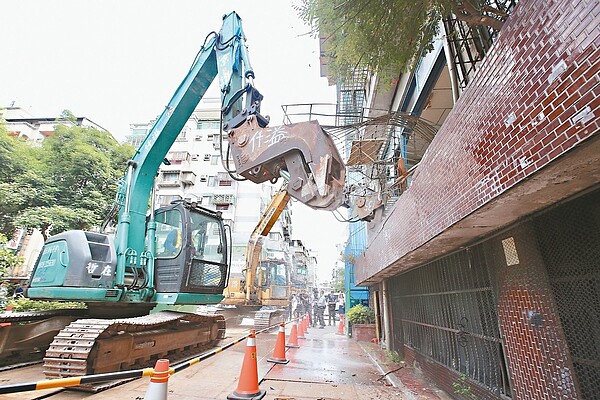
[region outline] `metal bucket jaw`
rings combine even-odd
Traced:
[[[261,128],[256,121],[255,117],[251,116],[243,124],[229,132],[231,151],[237,173],[257,184],[267,181],[273,182],[282,176],[289,180],[288,193],[299,201],[314,209],[335,210],[344,203],[345,165],[332,139],[321,127],[317,121],[311,121],[288,125]]]

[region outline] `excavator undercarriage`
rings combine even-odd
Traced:
[[[50,379],[94,374],[150,367],[160,358],[168,358],[173,362],[193,357],[218,345],[225,336],[225,318],[221,315],[187,313],[163,311],[145,316],[117,319],[79,318],[84,317],[87,310],[58,310],[45,312],[4,314],[0,314],[0,322],[5,325],[0,328],[0,366],[13,365],[43,358],[44,364],[44,374]],[[94,391],[98,388],[82,386],[78,389]]]

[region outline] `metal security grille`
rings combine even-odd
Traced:
[[[536,234],[547,271],[556,306],[569,349],[575,373],[575,381],[582,399],[597,398],[600,392],[600,190],[583,197],[579,198],[546,213],[535,220]]]
[[[434,261],[390,280],[391,305],[394,312],[395,349],[403,344],[432,359],[454,370],[465,374],[497,395],[510,396],[510,391],[499,332],[495,295],[482,246],[477,246]]]

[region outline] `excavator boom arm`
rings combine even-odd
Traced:
[[[260,289],[255,286],[256,275],[263,243],[266,236],[270,231],[289,201],[290,197],[287,191],[287,185],[284,185],[272,199],[259,222],[252,233],[249,240],[246,252],[246,302],[250,304],[252,291],[256,290],[260,299]]]

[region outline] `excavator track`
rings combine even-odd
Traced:
[[[256,312],[254,318],[254,326],[256,330],[260,330],[276,324],[281,322],[284,316],[285,310],[277,309],[261,309]]]
[[[60,331],[46,352],[44,359],[44,373],[47,378],[59,378],[94,374],[149,367],[153,366],[157,358],[166,358],[173,362],[192,357],[217,345],[225,336],[225,321],[222,315],[198,314],[164,311],[146,316],[122,319],[81,319],[73,322]]]

